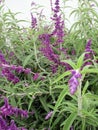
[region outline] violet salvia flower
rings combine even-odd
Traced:
[[[4,120],[2,116],[0,116],[0,130],[6,130],[7,128],[7,124],[5,120]]]
[[[0,60],[1,74],[0,75],[6,77],[8,79],[6,80],[12,81],[15,85],[15,83],[19,82],[19,78],[13,74],[9,68],[8,69],[9,64],[6,60],[4,55],[3,54],[1,50],[0,52]],[[4,67],[4,65],[5,65],[5,66]]]
[[[19,116],[20,115],[22,117],[23,117],[27,118],[28,116],[28,112],[25,110],[19,109],[19,108],[15,111],[15,115],[17,112]]]
[[[60,65],[65,67],[67,69],[65,70],[70,70],[71,68],[69,64],[65,63],[60,61],[60,58],[58,54],[55,54],[50,42],[50,37],[52,37],[48,34],[43,34],[39,36],[40,41],[41,40],[44,47],[43,46],[40,50],[44,55],[46,57],[56,65],[54,66],[59,66]],[[53,69],[52,70],[53,72]]]
[[[91,48],[92,41],[93,40],[89,39],[86,45],[85,52],[88,52],[93,53],[93,50]]]
[[[35,73],[33,77],[33,79],[34,81],[38,79],[39,77],[39,73]]]
[[[0,117],[0,130],[28,130],[23,127],[19,128],[18,128],[15,123],[14,120],[10,120],[12,121],[5,119],[7,118],[5,118],[1,116]]]
[[[55,8],[54,10],[53,8],[54,12],[56,12],[56,13],[60,11],[59,0],[56,0],[55,3]]]
[[[92,58],[94,54],[94,52],[91,48],[92,40],[90,38],[87,43],[85,48],[85,52],[86,52],[84,60],[87,62],[85,62],[83,66],[90,65],[92,65],[92,61],[91,63]],[[87,60],[91,60],[90,61],[86,61]]]
[[[19,128],[17,127],[13,119],[12,121],[11,119],[10,123],[5,117],[4,119],[1,115],[0,118],[0,130],[28,130],[24,128],[25,127]]]
[[[22,110],[18,108],[14,107],[10,105],[7,98],[5,98],[4,101],[4,105],[0,108],[0,112],[2,116],[6,117],[5,118],[8,116],[15,115],[16,116],[20,115],[22,117],[26,117],[27,119],[28,115],[28,112],[26,110]]]
[[[53,17],[51,19],[54,21],[55,27],[52,33],[51,32],[52,37],[53,35],[57,37],[57,39],[55,43],[57,45],[64,42],[63,38],[65,34],[64,31],[64,21],[62,19],[60,13],[59,15],[60,11],[59,0],[56,0],[55,4],[55,8],[53,9],[54,13]]]
[[[79,87],[79,79],[81,79],[81,75],[82,76],[79,71],[80,70],[72,70],[71,73],[72,73],[72,77],[70,79],[68,83],[69,84],[70,94],[73,95],[77,90],[78,85]]]
[[[56,54],[54,52],[50,43],[50,35],[48,34],[43,34],[39,36],[40,41],[41,40],[44,47],[43,46],[40,50],[44,55],[46,57],[51,61],[57,64],[59,64],[60,63],[59,58],[60,57]]]
[[[20,66],[12,65],[1,63],[0,65],[2,69],[1,72],[2,76],[6,77],[8,81],[10,81],[15,84],[19,82],[21,80],[16,76],[15,75],[14,73],[13,75],[13,71],[15,71],[20,74],[20,73],[24,73],[27,74],[31,73],[31,69],[30,68],[26,68],[26,70],[24,67]]]
[[[16,125],[14,121],[15,120],[11,120],[11,122],[10,126],[8,126],[7,130],[19,130]]]
[[[7,117],[5,116],[9,116],[13,114],[14,114],[12,110],[12,105],[11,107],[8,103],[8,99],[6,97],[4,100],[5,104],[0,108],[0,112],[2,116]]]
[[[61,63],[60,62],[59,57],[58,55],[54,53],[53,48],[52,50],[51,46],[46,46],[46,48],[41,48],[41,50],[43,53],[45,57],[46,57],[51,61],[57,64]]]
[[[27,68],[22,71],[26,74],[30,74],[32,72],[30,68]]]
[[[54,111],[50,111],[45,117],[45,120],[47,120],[52,116],[53,112]]]
[[[8,64],[8,63],[5,58],[1,50],[0,53],[0,66],[1,64],[1,63]]]
[[[31,69],[30,68],[26,68],[25,70],[25,68],[21,66],[11,65],[5,64],[1,64],[3,69],[4,68],[5,68],[16,71],[16,72],[20,73],[25,72],[23,73],[27,74],[31,73]]]
[[[7,78],[8,81],[10,81],[15,84],[19,82],[20,81],[19,78],[12,73],[9,68],[3,68],[1,72],[1,75]]]
[[[53,74],[55,74],[57,72],[58,66],[59,65],[51,65],[51,69]]]
[[[49,45],[50,43],[50,41],[51,35],[46,33],[47,34],[43,34],[39,35],[39,39],[41,40],[43,45]]]
[[[31,28],[35,28],[37,25],[37,20],[33,15],[31,12]]]
[[[63,39],[65,35],[64,30],[64,20],[63,22],[62,18],[60,14],[60,11],[59,0],[56,0],[55,4],[55,8],[52,8],[52,11],[54,11],[54,16],[53,14],[52,20],[54,21],[55,27],[51,34],[46,34],[48,33],[40,35],[39,38],[41,41],[43,45],[43,46],[40,50],[48,60],[52,61],[54,64],[54,66],[60,66],[58,65],[64,66],[68,71],[70,67],[69,66],[67,63],[64,63],[60,61],[60,57],[59,54],[55,53],[53,47],[54,46],[58,45],[62,43],[63,43]],[[51,39],[53,36],[56,40],[54,44],[52,46],[51,43]],[[52,71],[55,72],[56,72],[56,69],[52,68]]]

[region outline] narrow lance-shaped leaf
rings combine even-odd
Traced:
[[[81,67],[83,64],[85,53],[83,53],[79,58],[77,62],[77,68],[81,68]]]
[[[61,103],[64,98],[68,93],[68,88],[65,84],[65,87],[60,94],[57,101],[53,110],[53,112],[52,116],[50,120],[50,125],[52,122],[52,120],[58,108],[61,104]]]
[[[27,65],[33,54],[29,54],[31,55],[28,55],[25,59],[23,63],[23,67],[25,67]]]
[[[72,125],[72,124],[76,118],[77,117],[77,113],[73,112],[75,113],[73,113],[65,120],[64,124],[65,124],[63,128],[63,130],[70,130],[70,129]]]
[[[63,60],[63,62],[68,63],[73,69],[77,69],[77,67],[73,61],[71,60]]]
[[[56,83],[62,79],[66,76],[70,75],[72,73],[69,71],[67,71],[65,72],[59,76],[56,80],[51,83],[52,84]]]

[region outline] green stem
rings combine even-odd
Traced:
[[[80,83],[78,87],[78,114],[81,118],[82,116],[82,101],[81,88],[81,80]]]

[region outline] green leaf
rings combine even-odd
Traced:
[[[83,88],[82,94],[84,95],[89,85],[89,84],[88,80]]]
[[[29,111],[32,105],[33,101],[33,99],[29,101],[31,102],[28,103],[28,111]]]
[[[58,119],[57,117],[56,119],[53,123],[53,124],[51,128],[52,130],[62,118],[62,115],[59,115]]]
[[[66,76],[70,75],[72,73],[69,71],[64,72],[62,75],[61,75],[54,81],[50,84],[53,85],[55,83],[56,83],[62,79]]]
[[[64,98],[68,93],[68,87],[66,85],[65,87],[61,92],[55,105],[55,107],[54,107],[52,116],[50,120],[50,125],[51,123],[53,118],[58,108],[61,104],[61,103]]]
[[[2,88],[5,90],[9,93],[16,93],[16,90],[13,88],[9,86],[3,86]]]
[[[98,69],[94,68],[90,69],[91,68],[87,69],[83,69],[81,72],[82,74],[91,73],[98,73]]]
[[[84,57],[85,53],[83,53],[79,58],[77,62],[77,68],[81,68],[82,64],[83,66]]]
[[[76,9],[72,11],[71,12],[69,16],[70,17],[73,15],[75,15],[75,18],[79,13],[79,11],[80,10]]]
[[[16,107],[17,105],[15,98],[10,98],[11,104],[12,106]]]
[[[73,60],[63,60],[63,62],[68,63],[73,69],[77,69],[77,67],[74,62],[71,61]]]
[[[25,59],[23,63],[23,67],[25,67],[26,66],[33,55],[33,53],[29,55],[28,55]]]
[[[92,100],[95,99],[93,100],[98,100],[98,95],[93,94],[89,93],[85,94],[87,98]]]
[[[77,117],[77,113],[73,112],[75,113],[73,113],[65,120],[66,121],[62,123],[65,124],[63,128],[63,130],[70,130],[70,128],[72,125],[72,124],[76,118]]]
[[[31,95],[29,94],[33,95],[32,94],[40,92],[38,89],[39,88],[30,87],[26,89],[25,88],[24,93],[26,93],[28,96],[28,94]]]
[[[86,118],[87,119],[87,123],[88,123],[93,126],[98,126],[98,122],[97,119],[98,121],[97,114],[95,115],[94,109],[91,109],[89,112],[87,111],[82,110],[83,114]]]
[[[39,97],[41,103],[46,112],[49,112],[49,107],[48,109],[47,104],[44,98],[43,97]]]

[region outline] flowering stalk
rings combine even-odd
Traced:
[[[81,116],[82,116],[82,111],[81,113],[82,109],[82,99],[81,90],[82,76],[79,71],[80,70],[72,70],[71,73],[72,73],[72,77],[70,79],[68,83],[69,83],[70,93],[72,95],[74,95],[77,90],[78,96],[78,115]]]
[[[40,39],[43,45],[43,46],[40,50],[44,55],[49,60],[53,62],[53,64],[51,68],[52,68],[52,72],[55,73],[56,73],[58,66],[62,66],[65,67],[66,70],[70,70],[71,69],[70,65],[61,61],[62,53],[60,55],[55,52],[53,48],[53,46],[58,46],[59,44],[59,48],[56,48],[57,50],[62,51],[65,53],[65,48],[62,48],[62,44],[64,41],[64,35],[65,37],[64,28],[64,19],[63,21],[60,13],[60,11],[59,0],[56,0],[55,2],[55,6],[53,9],[51,4],[52,11],[54,12],[54,14],[52,18],[51,18],[54,22],[54,28],[50,34],[47,34],[49,33],[39,35],[39,39]],[[53,45],[51,45],[51,38],[54,37],[55,39],[55,41]],[[51,3],[53,2],[51,1],[50,1]]]
[[[64,42],[63,38],[65,34],[64,33],[64,22],[61,18],[61,14],[59,14],[60,12],[59,0],[56,0],[55,3],[55,7],[56,8],[52,9],[54,13],[53,17],[51,19],[54,21],[55,27],[51,35],[54,36],[56,36],[57,40],[56,39],[55,45],[58,45]]]
[[[90,65],[92,65],[92,61],[94,53],[94,52],[91,48],[92,40],[90,38],[87,42],[85,49],[86,54],[85,55],[84,61],[86,61],[83,66]]]
[[[37,25],[37,20],[33,15],[31,12],[31,28],[35,28]]]
[[[76,92],[79,85],[79,79],[81,79],[81,75],[79,71],[80,70],[71,70],[72,76],[69,81],[68,84],[69,84],[70,94],[73,95],[74,95],[75,91]]]
[[[6,118],[13,115],[17,116],[21,115],[19,116],[26,118],[28,117],[28,112],[24,110],[14,107],[10,105],[7,98],[4,99],[4,104],[0,109],[0,130],[28,130],[23,127],[20,128],[16,126],[15,122],[13,121],[15,120],[11,120],[11,121]]]
[[[26,68],[26,69],[22,66],[19,65],[19,66],[11,64],[7,61],[6,61],[5,57],[1,51],[0,52],[0,67],[1,71],[0,69],[1,73],[0,71],[0,76],[4,77],[9,81],[10,81],[14,84],[18,83],[20,81],[19,77],[18,77],[13,73],[16,72],[19,74],[21,73],[28,74],[33,73],[30,68]]]
[[[25,110],[20,109],[16,107],[11,106],[9,103],[8,99],[6,97],[4,100],[4,105],[0,108],[0,112],[2,116],[6,118],[7,116],[16,115],[14,116],[19,116],[19,114],[22,118],[23,117],[27,118],[28,116],[28,112]]]

